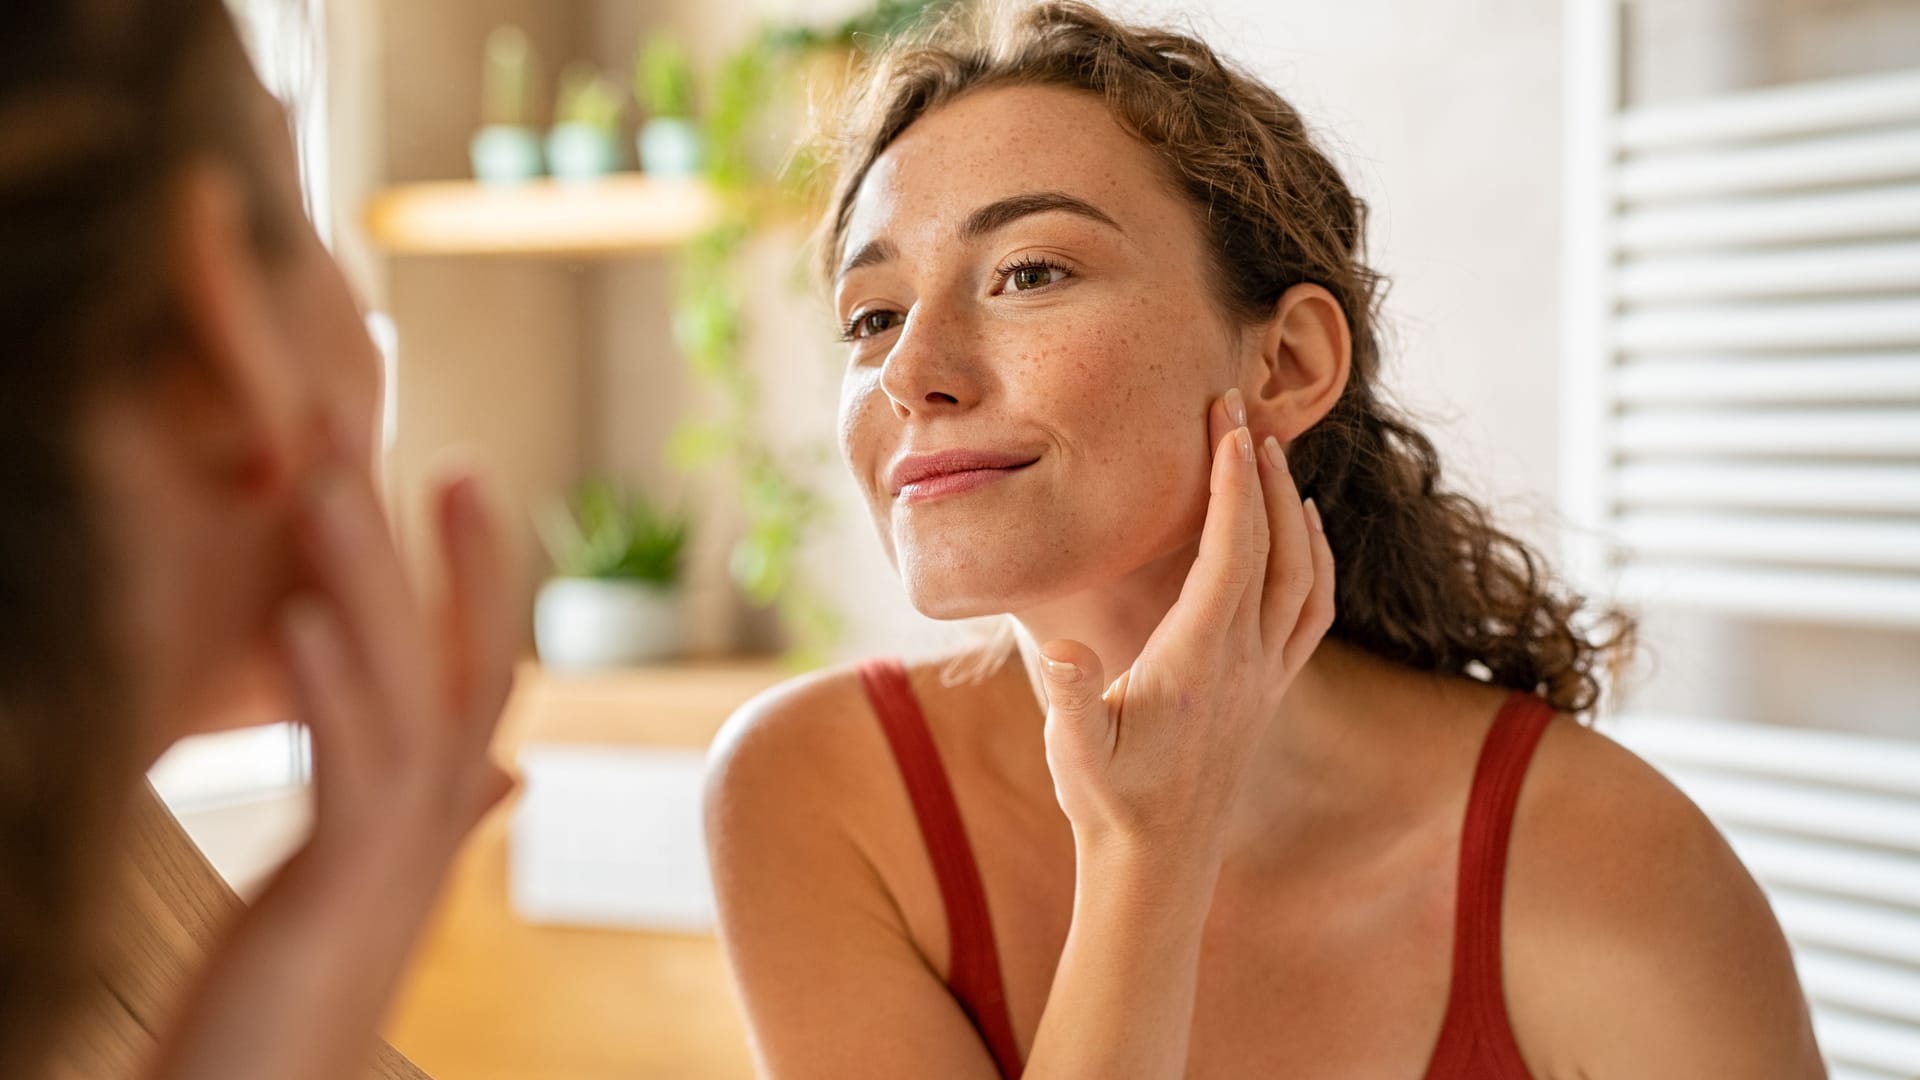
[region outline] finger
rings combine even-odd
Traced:
[[[1110,713],[1102,695],[1105,687],[1101,662],[1092,649],[1076,641],[1061,639],[1048,642],[1041,647],[1042,684],[1048,698],[1045,737],[1049,764],[1058,778],[1062,769],[1077,771],[1106,763],[1113,748]]]
[[[385,756],[385,733],[368,704],[364,680],[356,674],[340,633],[338,620],[328,612],[324,603],[312,597],[297,597],[288,602],[280,617],[281,643],[286,656],[297,717],[312,732],[317,781],[324,789],[340,769],[353,776]]]
[[[511,681],[516,635],[511,609],[512,585],[499,523],[489,508],[478,476],[467,472],[442,485],[438,501],[438,531],[447,572],[443,631],[451,702],[475,742],[483,747],[489,742]]]
[[[1236,427],[1241,426],[1233,420],[1232,401],[1238,392],[1231,389],[1225,395],[1217,396],[1210,402],[1207,413],[1208,429],[1208,449],[1214,447]]]
[[[1266,515],[1272,526],[1273,543],[1267,559],[1262,595],[1262,640],[1268,645],[1269,655],[1279,655],[1290,640],[1316,579],[1314,553],[1300,497],[1279,441],[1269,434],[1262,442],[1260,457]]]
[[[1318,511],[1312,500],[1308,500],[1302,507],[1302,517],[1308,528],[1313,560],[1313,584],[1301,610],[1291,638],[1287,641],[1283,654],[1283,662],[1289,672],[1296,672],[1303,667],[1334,622],[1336,614],[1336,568],[1333,554]]]
[[[424,647],[419,616],[381,507],[368,477],[335,467],[317,482],[308,502],[305,526],[300,530],[318,581],[335,611],[346,650],[361,665],[390,722],[402,722],[426,715],[431,697],[422,691],[435,668]]]
[[[1251,434],[1242,426],[1216,444],[1209,486],[1209,504],[1196,559],[1165,622],[1177,640],[1192,642],[1214,639],[1227,632],[1250,614],[1257,619],[1258,590],[1267,558],[1268,530],[1257,469],[1253,462]]]

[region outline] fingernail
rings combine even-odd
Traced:
[[[1225,395],[1225,404],[1232,423],[1236,426],[1244,428],[1247,424],[1247,416],[1242,394],[1237,387],[1228,389]]]
[[[1304,503],[1305,512],[1310,525],[1316,533],[1324,533],[1322,518],[1314,500],[1310,497]]]
[[[1235,430],[1235,438],[1243,460],[1248,463],[1254,463],[1254,446],[1250,432],[1244,425]]]
[[[1054,659],[1043,654],[1041,658],[1047,672],[1060,681],[1074,681],[1081,677],[1082,671],[1078,666],[1069,662]]]
[[[1286,470],[1286,464],[1282,450],[1275,436],[1268,435],[1262,443],[1268,460],[1272,467],[1277,470]]]

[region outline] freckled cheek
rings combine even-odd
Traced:
[[[873,379],[856,381],[851,375],[843,388],[839,417],[838,437],[843,460],[861,486],[870,496],[878,471],[894,448],[886,443],[888,402]]]
[[[1052,418],[1061,432],[1097,465],[1135,466],[1164,457],[1186,443],[1204,443],[1204,396],[1196,390],[1196,360],[1182,352],[1183,344],[1161,330],[1115,319],[1067,325],[1036,349],[1030,345],[1029,360],[1022,382],[1037,411]]]

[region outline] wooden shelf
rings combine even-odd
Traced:
[[[574,183],[540,180],[507,187],[468,181],[422,183],[391,187],[371,200],[365,217],[373,243],[390,255],[495,256],[599,258],[667,251],[690,240],[713,221],[718,204],[711,191],[698,180],[660,180],[629,172],[596,181]]]
[[[792,675],[776,657],[715,657],[674,660],[660,664],[578,673],[548,671],[533,659],[519,665],[512,706],[502,721],[500,743],[518,746],[529,743],[645,746],[704,751],[729,715],[746,701]]]

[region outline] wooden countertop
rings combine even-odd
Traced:
[[[534,926],[520,921],[507,906],[507,804],[480,825],[456,865],[447,890],[387,1028],[388,1041],[438,1080],[632,1080],[651,1077],[726,1080],[752,1077],[750,1057],[718,943],[712,937]],[[525,741],[703,747],[737,705],[785,676],[775,661],[726,660],[581,676],[546,674],[535,665],[523,666],[501,728],[502,760]]]

